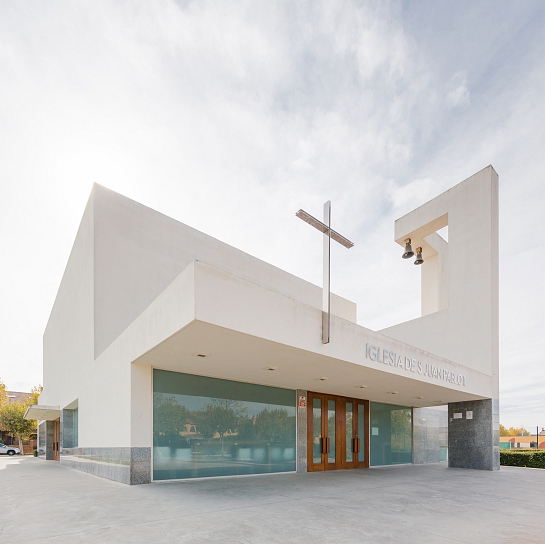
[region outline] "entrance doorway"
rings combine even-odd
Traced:
[[[52,460],[59,461],[60,459],[60,453],[59,449],[60,443],[60,419],[53,420],[53,424],[52,455]]]
[[[308,456],[307,471],[315,471],[364,468],[369,467],[369,401],[310,392],[308,396],[307,412]]]

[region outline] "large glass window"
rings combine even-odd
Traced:
[[[154,370],[153,441],[153,476],[155,480],[215,476],[294,471],[296,451],[296,398],[295,391],[173,372]]]
[[[412,463],[412,408],[394,405],[370,402],[370,411],[371,426],[370,439],[370,462],[371,466]]]

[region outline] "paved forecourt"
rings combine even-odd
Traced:
[[[0,485],[3,491],[0,512],[0,534],[4,542],[40,542],[147,543],[166,539],[170,542],[207,543],[346,543],[378,542],[387,543],[453,543],[544,542],[543,513],[545,509],[545,470],[504,467],[498,472],[448,468],[444,463],[428,465],[410,465],[325,473],[285,474],[158,483],[145,486],[128,486],[29,457],[0,458]]]

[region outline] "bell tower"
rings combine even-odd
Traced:
[[[422,248],[421,281],[421,317],[380,331],[384,334],[473,369],[493,379],[493,398],[449,405],[449,466],[495,469],[499,467],[499,265],[498,176],[491,165],[479,172],[399,219],[395,223],[395,241],[406,249],[408,238],[412,248]],[[436,232],[448,225],[448,243]],[[482,449],[475,452],[475,443],[483,444]],[[468,411],[472,418],[459,417]]]

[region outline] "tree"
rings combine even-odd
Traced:
[[[7,389],[4,383],[0,380],[0,409],[5,404],[6,404],[8,400],[7,395]]]
[[[41,385],[33,387],[30,392],[23,401],[18,401],[10,402],[7,396],[6,386],[0,380],[0,427],[7,432],[10,436],[17,437],[19,444],[19,448],[23,453],[23,440],[29,438],[30,435],[37,432],[37,421],[24,419],[24,415],[28,406],[38,404],[38,398],[43,389]]]
[[[501,423],[500,425],[500,435],[501,437],[512,436],[512,437],[519,436],[530,436],[530,434],[527,430],[522,427],[517,428],[511,427],[507,430]]]
[[[38,399],[43,390],[43,386],[39,385],[32,388],[30,394],[28,395],[26,400],[27,406],[37,405],[38,403]]]
[[[32,433],[36,432],[36,421],[25,419],[24,416],[28,405],[23,402],[18,401],[6,403],[0,408],[0,426],[12,436],[17,437],[19,444],[19,448],[23,453],[23,438],[27,438]]]

